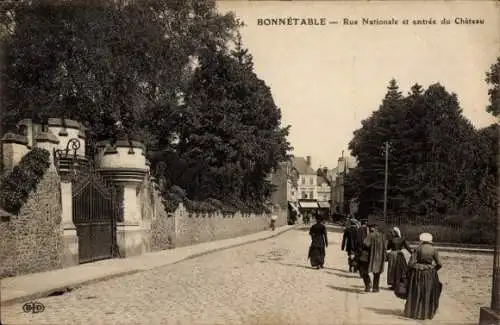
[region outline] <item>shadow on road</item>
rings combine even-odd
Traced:
[[[350,273],[352,274],[346,273],[330,272],[326,272],[328,273],[339,277],[346,278],[359,278],[359,275],[355,273]]]
[[[282,263],[276,263],[278,264],[286,266],[290,266],[295,267],[309,269],[316,270],[316,269],[310,266],[299,264]]]
[[[334,290],[351,293],[364,293],[364,290],[357,289],[355,288],[351,288],[339,287],[331,285],[328,285],[326,286]]]
[[[349,273],[349,271],[348,270],[335,268],[326,267],[323,269],[329,270],[341,272],[345,273]]]
[[[327,225],[326,227],[328,232],[335,233],[342,233],[344,232],[343,228],[337,226],[333,226]],[[295,228],[295,230],[308,232],[313,224],[311,224],[307,226],[302,225]]]
[[[405,318],[404,313],[405,312],[401,309],[394,309],[380,308],[364,307],[364,309],[372,311],[377,314],[384,315],[389,315],[400,316],[404,318]]]

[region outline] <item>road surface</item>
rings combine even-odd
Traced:
[[[346,255],[340,251],[341,234],[330,232],[325,269],[317,270],[310,268],[307,259],[309,239],[307,231],[297,229],[271,239],[210,254],[156,269],[89,285],[62,295],[37,300],[45,306],[45,311],[35,314],[22,312],[22,303],[4,309],[2,319],[7,324],[222,324],[240,325],[320,324],[340,324],[344,325],[371,324],[460,324],[475,323],[463,314],[450,310],[449,303],[443,302],[440,308],[444,311],[432,321],[420,322],[403,318],[404,301],[396,298],[393,293],[385,289],[385,276],[381,278],[382,290],[378,293],[364,293],[362,282],[358,275],[346,272]]]

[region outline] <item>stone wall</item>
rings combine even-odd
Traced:
[[[10,217],[10,220],[4,220],[0,222],[0,237],[2,243],[0,247],[0,277],[13,276],[56,269],[62,267],[63,248],[62,243],[62,232],[60,227],[61,219],[61,204],[60,181],[59,176],[54,172],[48,171],[38,185],[37,190],[31,193],[28,200],[21,209],[18,215]]]
[[[164,207],[159,194],[148,176],[146,178],[139,191],[139,199],[141,210],[141,214],[142,226],[144,230],[144,234],[143,241],[149,249],[148,251],[157,251],[172,248],[175,235],[175,222],[173,214],[168,214]]]
[[[260,215],[252,214],[243,214],[239,212],[234,214],[224,215],[220,213],[201,214],[193,213],[189,213],[181,204],[175,212],[176,236],[175,246],[181,246],[235,237],[246,235],[270,229],[270,215],[264,214]],[[277,222],[277,227],[284,225],[281,216]]]
[[[246,235],[270,229],[270,214],[264,214],[260,215],[239,213],[224,215],[221,213],[190,213],[181,203],[174,213],[167,213],[162,202],[160,195],[151,184],[150,180],[147,178],[141,187],[139,193],[139,200],[141,203],[141,217],[143,221],[144,233],[148,232],[146,224],[149,222],[150,228],[150,233],[149,238],[151,250],[155,251],[205,242],[224,239]],[[276,226],[280,227],[287,224],[287,209],[276,208],[277,219]]]

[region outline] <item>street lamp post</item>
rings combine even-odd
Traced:
[[[492,296],[491,309],[496,310],[497,314],[500,313],[500,213],[497,212],[496,225],[496,243],[494,257],[493,277],[492,286]]]
[[[385,141],[385,171],[384,190],[384,205],[383,210],[384,224],[388,223],[387,222],[387,201],[388,181],[388,161],[389,147],[389,143]]]

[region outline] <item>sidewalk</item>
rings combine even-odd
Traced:
[[[95,262],[62,269],[7,278],[1,280],[1,305],[5,306],[50,295],[54,293],[67,291],[79,286],[110,279],[177,263],[181,261],[210,253],[267,239],[274,237],[294,228],[294,226],[282,226],[273,232],[268,230],[253,234],[234,238],[204,243],[167,250],[147,253],[140,256],[121,259],[112,259]]]

